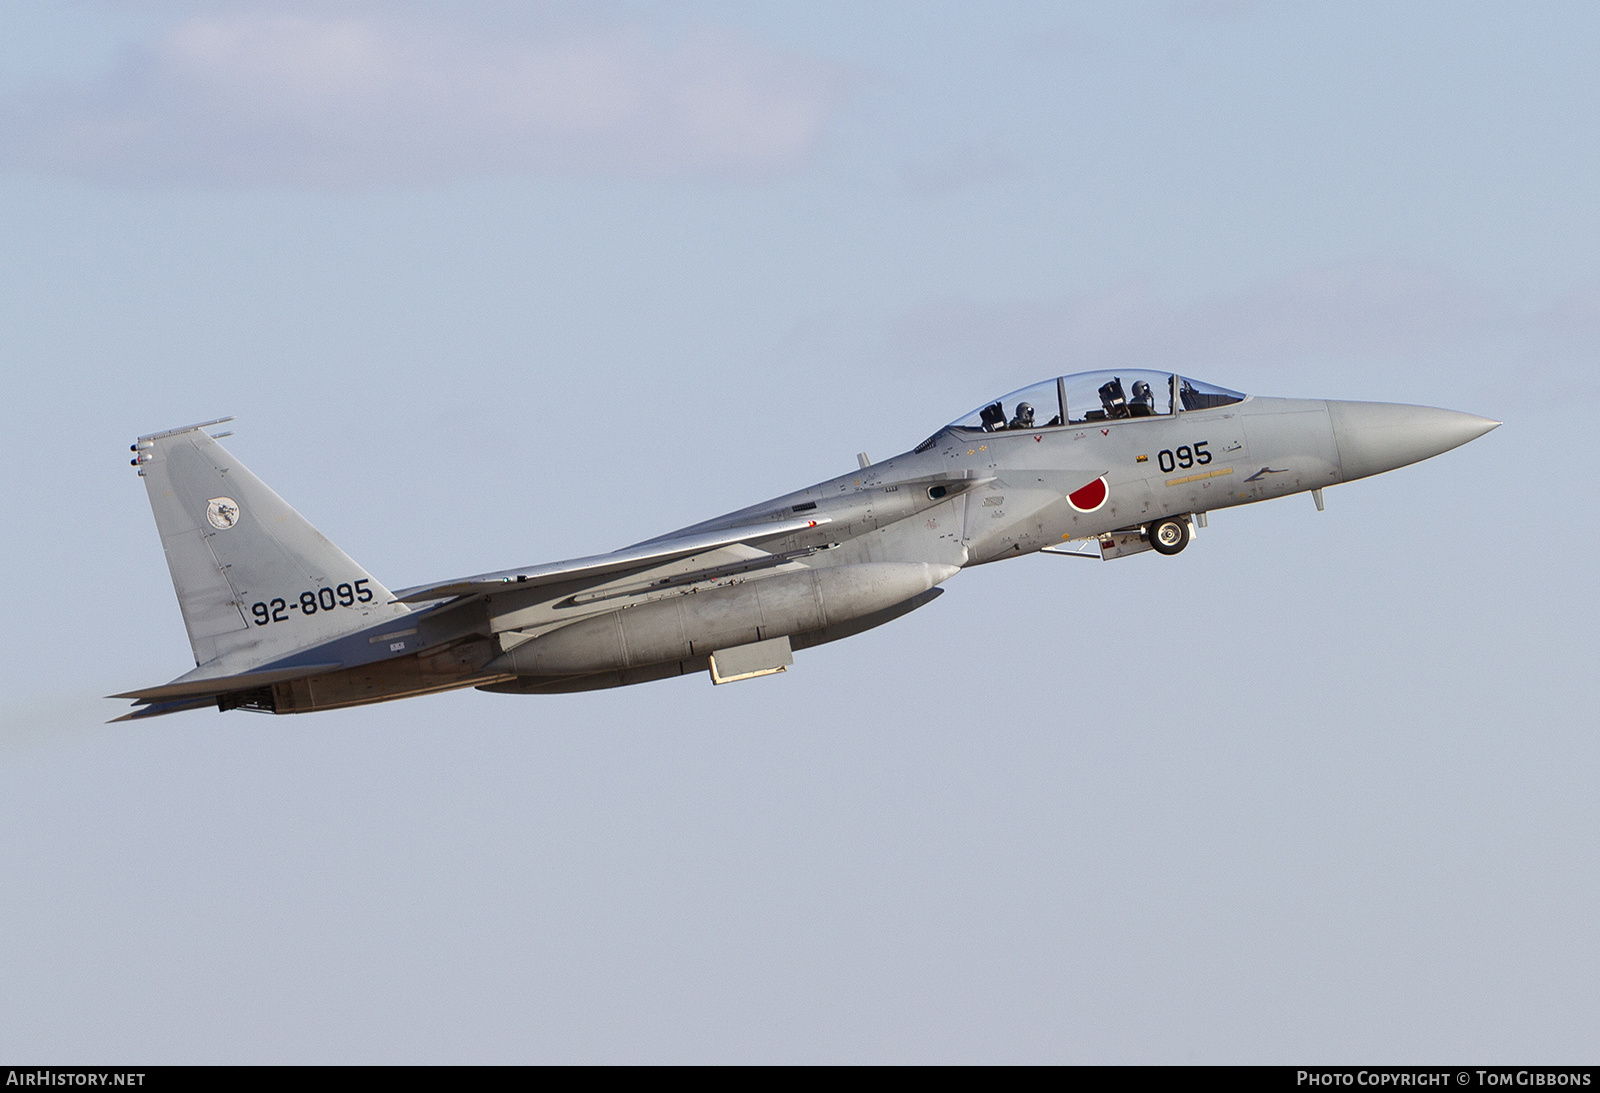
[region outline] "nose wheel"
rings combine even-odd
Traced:
[[[1147,529],[1148,540],[1154,550],[1164,555],[1176,555],[1184,549],[1190,540],[1190,531],[1187,517],[1170,517],[1152,522]]]

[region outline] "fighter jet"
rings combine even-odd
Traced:
[[[1309,491],[1321,510],[1323,488],[1395,469],[1452,450],[1501,424],[1472,414],[1410,405],[1250,396],[1164,371],[1125,370],[1056,377],[993,400],[937,431],[912,450],[830,480],[609,553],[391,590],[345,554],[223,448],[208,430],[229,418],[138,437],[132,462],[143,476],[197,666],[168,684],[112,696],[135,701],[129,720],[206,707],[285,714],[335,709],[467,687],[515,695],[576,692],[704,673],[717,685],[782,672],[793,664],[793,652],[863,632],[927,605],[964,568],[1040,552],[1113,560],[1148,551],[1177,556],[1213,511]]]

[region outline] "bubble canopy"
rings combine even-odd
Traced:
[[[1173,400],[1177,395],[1177,412],[1191,412],[1241,402],[1245,394],[1167,372],[1133,369],[1081,373],[1043,381],[995,399],[949,425],[955,429],[980,432],[1042,429],[1076,424],[1169,415],[1174,413]]]

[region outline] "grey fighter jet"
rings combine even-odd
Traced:
[[[1111,560],[1146,551],[1178,555],[1212,510],[1310,491],[1321,508],[1323,488],[1425,460],[1480,436],[1500,423],[1466,413],[1407,405],[1254,397],[1169,373],[1126,370],[1057,377],[994,400],[938,431],[911,451],[877,464],[860,455],[859,470],[611,553],[508,570],[391,591],[322,535],[206,432],[218,420],[138,438],[133,461],[146,484],[197,666],[168,684],[121,694],[137,706],[120,721],[209,706],[283,714],[333,709],[464,687],[519,694],[583,691],[704,672],[717,684],[780,672],[792,664],[794,651],[860,633],[926,605],[960,569],[1040,551]]]

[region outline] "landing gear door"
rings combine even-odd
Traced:
[[[1102,560],[1111,560],[1151,550],[1152,547],[1142,528],[1113,532],[1101,535],[1098,540]]]

